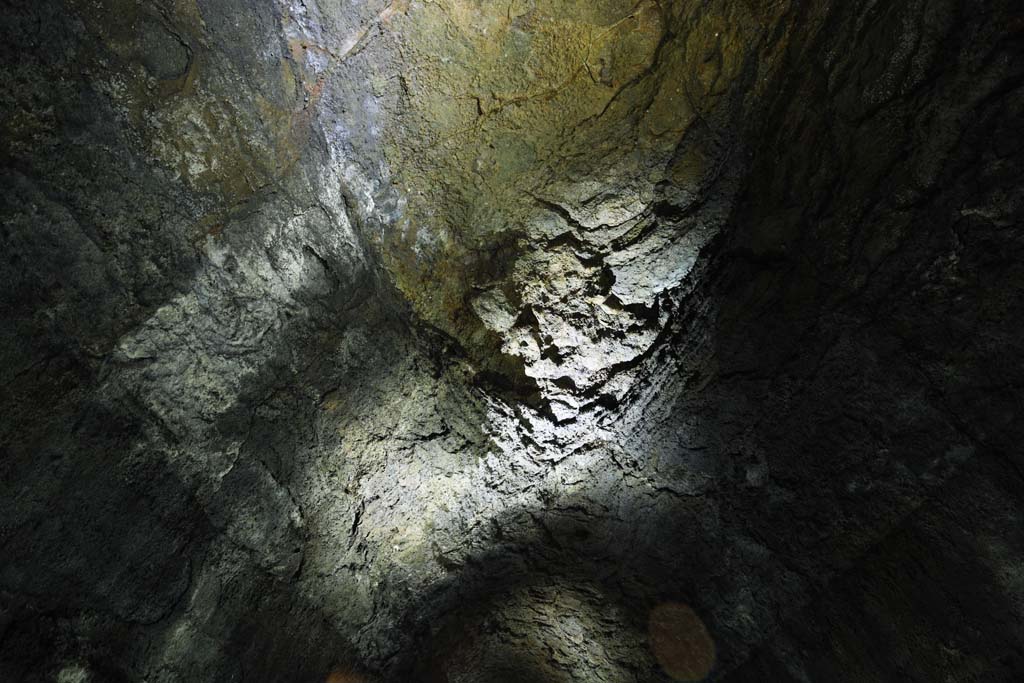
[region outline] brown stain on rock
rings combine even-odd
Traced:
[[[663,670],[676,681],[701,681],[707,677],[714,666],[716,654],[714,643],[703,622],[693,609],[681,603],[664,603],[655,607],[649,615],[648,626],[649,641],[651,648]]]
[[[469,304],[475,290],[496,285],[515,291],[514,263],[537,243],[528,226],[538,217],[535,196],[566,204],[558,194],[601,183],[640,188],[664,181],[699,185],[707,172],[707,161],[698,146],[675,153],[694,125],[729,103],[729,95],[750,59],[769,61],[763,35],[789,3],[661,3],[650,0],[519,2],[497,5],[476,0],[441,0],[411,7],[407,19],[392,18],[392,45],[403,55],[401,91],[393,122],[384,132],[384,148],[395,186],[406,202],[401,224],[376,239],[385,264],[399,288],[424,320],[456,338],[478,366],[495,365],[502,355]],[[513,245],[512,249],[493,249],[496,244]]]

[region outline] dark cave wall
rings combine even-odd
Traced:
[[[1024,675],[1022,619],[1021,293],[1024,17],[1013,2],[795,3],[782,9],[720,1],[690,17],[696,38],[711,37],[703,19],[778,17],[778,30],[756,33],[758,54],[708,52],[695,78],[732,59],[740,86],[675,148],[681,177],[707,152],[723,172],[665,188],[634,233],[670,242],[703,221],[723,229],[701,246],[694,270],[637,320],[660,327],[654,347],[623,366],[632,383],[577,418],[558,422],[483,380],[469,353],[414,315],[367,243],[397,209],[363,109],[367,74],[392,59],[380,3],[344,4],[318,18],[272,3],[7,3],[2,9],[3,176],[0,329],[0,680],[65,681],[324,680],[330,670],[370,670],[394,681],[666,681],[648,646],[647,615],[661,601],[686,602],[704,620],[717,648],[713,679],[744,681],[1018,680]],[[619,266],[665,258],[656,243],[608,255],[588,238],[537,241],[536,262],[586,272],[596,253]],[[319,76],[299,56],[316,48],[295,26],[338,44],[370,25],[374,38]],[[572,301],[544,309],[587,330]],[[585,235],[563,207],[551,222]]]
[[[967,468],[936,492],[934,498],[912,512],[821,593],[806,609],[795,611],[765,646],[726,679],[732,681],[901,681],[1018,681],[1024,666],[1020,619],[1022,606],[1019,569],[1021,557],[1020,477],[998,462],[987,461]]]
[[[742,209],[720,257],[724,292],[718,358],[720,383],[764,403],[756,432],[773,479],[793,494],[783,521],[766,499],[744,523],[758,536],[794,555],[813,547],[814,561],[800,569],[811,576],[837,572],[837,578],[819,587],[807,608],[794,612],[755,657],[728,680],[858,681],[871,680],[1016,680],[1022,675],[1020,567],[1024,548],[1019,530],[1024,464],[1021,459],[1022,249],[1022,108],[1024,104],[1024,19],[1013,3],[928,2],[837,4],[818,37],[791,50],[780,88],[763,127]],[[871,489],[889,485],[893,490],[875,499],[864,527],[862,506]],[[818,496],[835,497],[829,506],[815,505]]]

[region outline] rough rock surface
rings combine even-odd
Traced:
[[[1024,679],[1024,364],[1024,13],[1013,0],[832,1],[486,0],[14,0],[1,6],[0,148],[0,681],[442,681],[457,682],[850,681],[1016,681]]]

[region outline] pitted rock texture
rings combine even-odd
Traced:
[[[393,103],[394,119],[382,127],[385,154],[404,208],[399,218],[381,237],[382,260],[419,315],[458,339],[474,362],[518,385],[534,386],[557,419],[567,419],[587,407],[618,374],[648,351],[665,325],[663,294],[682,285],[700,250],[721,227],[735,190],[737,151],[732,144],[772,71],[772,61],[785,42],[765,40],[765,34],[786,8],[786,4],[615,2],[487,3],[457,1],[406,5],[379,42],[367,48],[368,59],[380,64],[402,60],[399,78],[380,84],[381,100]]]
[[[1024,474],[1021,389],[1024,384],[1024,13],[1010,0],[817,1],[336,0],[154,0],[142,3],[40,0],[3,5],[0,236],[0,681],[654,682],[659,681],[1017,681],[1024,678]]]

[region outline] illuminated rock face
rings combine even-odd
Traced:
[[[1024,612],[1021,441],[1024,113],[1024,19],[1014,2],[899,2],[476,0],[158,0],[151,3],[52,1],[3,8],[0,249],[0,681],[441,681],[448,682],[1021,680]]]
[[[374,225],[366,235],[392,280],[422,320],[455,337],[479,371],[536,398],[561,422],[623,396],[636,379],[626,372],[654,348],[702,247],[717,234],[729,214],[745,161],[746,145],[738,144],[787,44],[783,36],[767,39],[789,4],[613,2],[481,2],[448,0],[435,3],[393,3],[339,43],[346,48],[333,49],[335,17],[326,9],[292,22],[290,38],[303,46],[303,79],[322,101],[327,143],[340,155],[364,161],[357,185],[376,189],[359,203]]]

